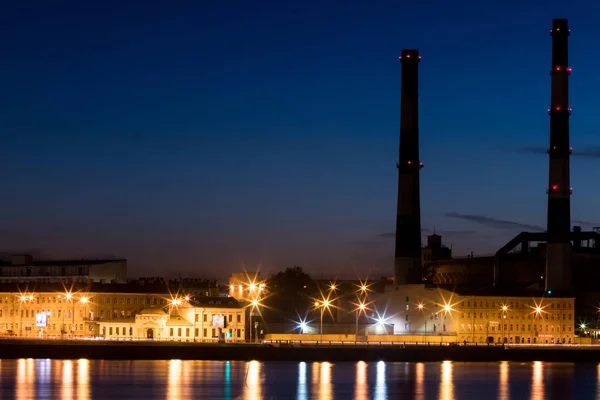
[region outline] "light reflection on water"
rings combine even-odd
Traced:
[[[502,362],[498,363],[458,363],[447,361],[440,363],[387,363],[382,361],[373,363],[287,362],[229,361],[225,362],[173,360],[165,361],[121,361],[20,359],[0,361],[0,399],[77,399],[86,400],[96,398],[182,399],[203,398],[236,400],[283,399],[309,400],[350,399],[358,400],[399,398],[424,400],[431,399],[445,400],[468,398],[527,399],[538,400],[556,397],[561,388],[560,398],[600,398],[600,364],[552,363],[535,362],[529,363]]]

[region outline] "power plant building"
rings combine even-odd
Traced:
[[[417,50],[403,50],[400,59],[402,64],[401,87],[400,159],[398,163],[398,201],[393,285],[386,286],[386,292],[375,301],[382,324],[392,325],[394,334],[432,336],[444,343],[444,336],[451,336],[462,342],[509,343],[530,344],[573,343],[575,335],[575,299],[572,294],[572,248],[581,253],[583,249],[582,240],[591,240],[592,247],[587,248],[587,254],[597,254],[598,232],[570,231],[570,197],[572,193],[569,176],[569,122],[568,79],[571,69],[568,63],[568,39],[570,32],[566,19],[555,19],[551,30],[552,44],[551,86],[549,172],[547,232],[522,233],[501,248],[495,256],[482,258],[469,257],[451,260],[450,250],[442,245],[440,236],[431,235],[425,248],[421,246],[420,218],[419,171],[423,164],[419,161],[418,132],[418,65],[421,58]],[[521,263],[508,264],[515,259],[514,254],[509,254],[520,245],[522,252]],[[533,250],[531,242],[542,242],[537,248],[537,262],[531,262]]]

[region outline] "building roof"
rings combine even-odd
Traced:
[[[147,314],[156,315],[167,315],[167,313],[161,308],[146,308],[142,310],[138,315],[144,314],[149,315]]]
[[[243,305],[233,297],[220,297],[209,296],[205,297],[195,297],[190,300],[190,304],[195,307],[220,308],[243,308]]]
[[[469,287],[451,287],[451,285],[439,285],[440,287],[454,292],[462,296],[489,296],[512,297],[543,297],[551,299],[552,298],[574,298],[576,297],[574,292],[566,291],[552,291],[548,293],[544,290],[537,288],[538,285],[525,284],[518,286],[505,287],[499,286]]]
[[[17,267],[40,266],[73,266],[94,265],[110,263],[115,262],[126,262],[126,259],[96,259],[92,260],[86,259],[79,260],[35,260],[21,264],[13,264],[12,260],[0,260],[0,267]]]
[[[166,298],[176,297],[178,296],[182,297],[194,288],[191,284],[188,288],[174,281],[152,282],[151,283],[134,281],[126,283],[109,283],[89,282],[83,281],[73,283],[69,282],[62,283],[57,281],[49,282],[41,279],[24,282],[10,282],[0,283],[0,292],[48,292],[65,293],[66,291],[88,293],[94,293],[109,294],[113,293],[134,294],[153,294],[162,295]],[[222,301],[224,298],[217,298]]]
[[[181,315],[171,315],[169,319],[166,324],[167,325],[173,325],[182,326],[180,325],[188,326],[192,326],[193,324],[180,316]]]

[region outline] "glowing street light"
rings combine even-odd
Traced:
[[[34,300],[34,296],[32,295],[30,295],[29,298],[30,301],[33,301]]]
[[[251,305],[252,307],[250,313],[250,339],[252,342],[252,334],[253,324],[252,326],[253,321],[252,317],[253,317],[254,310],[257,309],[261,305],[258,299],[254,299],[251,301]],[[255,332],[255,339],[257,339],[257,332]]]
[[[70,293],[66,293],[66,294],[65,296],[67,300],[71,300],[72,298],[72,294]]]
[[[83,297],[80,299],[81,303],[86,304],[87,304],[89,300],[88,299],[87,297]]]
[[[250,283],[249,285],[250,291],[254,291],[256,286],[254,283]]]
[[[419,303],[417,306],[417,307],[419,310],[423,310],[424,306],[422,303]]]
[[[365,312],[366,308],[367,308],[365,304],[362,302],[360,302],[356,310],[356,317],[355,336],[355,342],[357,341],[358,335],[358,325],[360,313]]]
[[[507,311],[508,307],[505,305],[502,306],[502,311]]]
[[[450,312],[451,310],[451,306],[449,304],[445,304],[447,305],[443,305],[445,306],[443,307],[445,312]]]
[[[538,307],[535,308],[535,312],[538,314],[540,314],[542,312],[542,308],[538,306]]]
[[[334,291],[336,290],[337,286],[335,284],[331,284],[330,287],[331,290]]]
[[[25,296],[21,296],[20,299],[20,301],[24,302],[25,300],[26,302],[27,297]]]
[[[320,312],[320,335],[321,343],[323,340],[323,316],[324,310],[329,308],[330,304],[330,301],[326,299],[323,299],[321,303],[318,301],[315,302],[315,307],[320,307],[321,311]]]
[[[185,301],[189,301],[190,299],[190,297],[188,296],[186,296],[184,297]]]

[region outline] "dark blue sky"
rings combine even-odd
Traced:
[[[439,0],[414,2],[268,1],[202,1],[186,2],[124,2],[39,1],[5,4],[0,15],[0,166],[3,194],[0,198],[0,250],[34,250],[51,257],[120,256],[130,259],[130,275],[186,275],[224,277],[231,271],[260,266],[266,272],[299,263],[310,272],[337,275],[375,275],[392,272],[393,243],[386,233],[394,232],[398,153],[400,65],[396,58],[402,48],[419,48],[423,57],[420,67],[422,186],[422,225],[425,230],[437,229],[457,253],[490,253],[523,228],[513,222],[544,227],[546,210],[547,158],[535,151],[548,147],[551,38],[549,34],[552,18],[569,17],[571,28],[571,141],[576,156],[572,160],[572,217],[587,227],[600,220],[598,175],[600,160],[597,112],[600,101],[599,5],[593,2],[566,1],[450,2]]]

